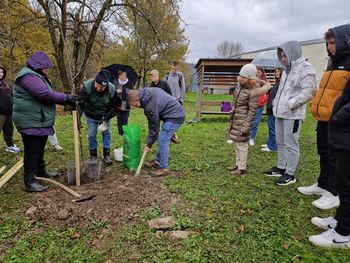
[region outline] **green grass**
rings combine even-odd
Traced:
[[[146,220],[162,215],[158,207],[151,207],[144,212],[136,226],[125,225],[120,231],[115,231],[103,224],[95,224],[83,229],[72,228],[46,229],[42,226],[28,221],[20,214],[16,213],[21,206],[30,202],[33,196],[22,191],[22,176],[16,176],[0,194],[0,251],[6,251],[0,258],[0,262],[104,262],[108,260],[112,262],[304,262],[349,262],[350,250],[323,249],[311,245],[307,239],[309,235],[320,233],[310,222],[311,217],[333,215],[335,211],[319,211],[310,204],[316,197],[300,195],[296,190],[298,186],[311,184],[316,180],[319,170],[316,148],[315,127],[316,123],[309,115],[303,125],[300,139],[301,147],[301,156],[296,175],[300,182],[286,187],[276,187],[272,178],[265,177],[260,173],[276,164],[276,153],[261,153],[259,145],[265,143],[267,138],[267,121],[265,115],[260,125],[255,147],[249,148],[248,173],[243,177],[233,177],[224,169],[234,163],[233,147],[226,143],[225,134],[228,126],[227,117],[204,116],[202,122],[183,125],[178,134],[182,142],[171,147],[170,168],[184,174],[178,178],[166,178],[164,183],[170,192],[178,193],[183,202],[172,206],[170,213],[177,218],[176,229],[195,230],[198,234],[183,241],[170,241],[165,238],[159,238],[147,227]],[[65,148],[64,154],[47,151],[46,156],[50,168],[64,171],[73,154],[71,123],[70,114],[57,117],[56,128],[61,145]],[[103,229],[109,237],[109,242],[103,250],[91,246],[89,240],[100,234]],[[141,110],[133,110],[129,123],[141,123],[144,142],[147,132],[146,120]],[[188,121],[194,117],[195,101],[196,94],[188,94],[185,105]],[[6,163],[14,164],[13,155],[1,153],[0,167]],[[231,96],[219,95],[206,95],[208,100],[227,100]],[[113,168],[116,172],[121,168],[120,164],[114,164]],[[73,238],[76,231],[82,233],[79,238]],[[120,142],[114,140],[113,147],[119,146]],[[0,148],[4,149],[4,143],[0,142]],[[85,127],[83,139],[87,136]],[[114,122],[114,132],[116,132],[116,122]],[[84,139],[85,147],[88,142]],[[155,154],[155,149],[150,157]]]

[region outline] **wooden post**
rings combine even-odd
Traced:
[[[0,188],[8,182],[13,176],[23,165],[23,158],[21,158],[14,166],[3,175],[0,179]]]
[[[201,119],[201,114],[202,100],[203,86],[204,74],[204,70],[205,66],[203,65],[201,65],[200,72],[200,80],[197,94],[196,109],[196,114],[195,119],[196,121],[200,121]]]
[[[76,186],[80,186],[80,167],[79,148],[79,135],[77,117],[77,113],[76,111],[72,111],[73,122],[74,136],[74,149],[75,167],[75,172],[76,182]]]

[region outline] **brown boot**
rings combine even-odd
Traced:
[[[236,170],[231,171],[230,174],[233,175],[243,175],[245,171],[245,170],[236,169]]]
[[[151,172],[150,171],[150,176],[155,177],[161,177],[169,175],[169,170],[167,169],[158,169],[158,170]]]
[[[171,138],[171,142],[175,143],[176,144],[180,143],[179,142],[178,138],[176,134],[175,132]]]
[[[150,168],[159,168],[159,163],[154,160],[150,162],[146,162],[144,163],[145,167]]]

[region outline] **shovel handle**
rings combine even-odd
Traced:
[[[143,151],[143,154],[139,164],[137,170],[135,174],[135,176],[139,176],[141,171],[142,166],[144,162],[147,152],[145,151]]]
[[[66,186],[54,180],[47,178],[39,177],[35,177],[36,180],[39,180],[51,183],[55,185],[60,187],[66,191],[70,194],[77,198],[81,198],[82,196],[78,193]]]

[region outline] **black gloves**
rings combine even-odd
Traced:
[[[76,101],[78,100],[78,96],[76,95],[66,94],[66,105],[76,106]]]

